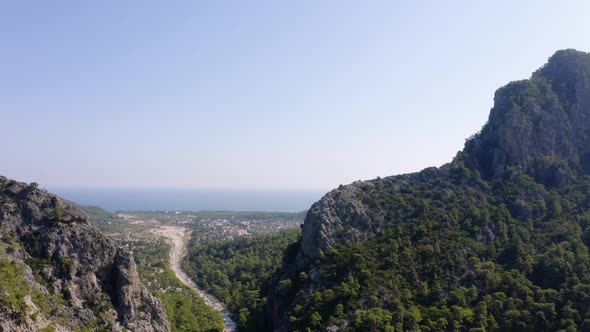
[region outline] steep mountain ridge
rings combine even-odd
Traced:
[[[535,172],[545,173],[549,170],[537,169],[549,165],[538,165],[539,158],[548,159],[554,163],[558,161],[564,163],[553,170],[554,184],[566,184],[572,166],[590,160],[590,77],[590,56],[586,53],[570,50],[557,51],[550,59],[548,63],[532,75],[530,79],[513,82],[496,91],[494,102],[487,124],[467,142],[461,157],[469,167],[480,170],[485,177],[500,177],[508,166],[531,168]]]
[[[287,250],[282,270],[277,274],[267,295],[267,330],[364,330],[419,331],[459,330],[470,331],[501,330],[506,331],[578,329],[590,330],[590,313],[581,289],[590,285],[586,275],[590,267],[588,252],[590,233],[588,214],[590,198],[588,171],[590,167],[590,54],[573,50],[557,51],[530,79],[513,82],[497,90],[489,119],[480,132],[467,140],[464,148],[452,162],[439,168],[429,168],[417,173],[357,182],[334,189],[311,207],[304,222],[302,239]],[[489,281],[490,274],[508,286]],[[547,295],[548,290],[556,290],[560,295]],[[506,311],[518,317],[506,316]]]
[[[345,240],[363,240],[380,230],[384,223],[384,216],[370,214],[371,208],[359,200],[358,193],[362,187],[380,185],[398,191],[404,184],[419,184],[434,177],[448,178],[447,170],[460,164],[478,171],[486,178],[499,178],[505,176],[507,171],[516,168],[528,173],[548,186],[565,185],[571,182],[575,172],[585,165],[590,166],[590,54],[573,50],[562,50],[552,56],[547,64],[532,75],[531,79],[512,82],[496,91],[494,102],[488,121],[480,132],[467,140],[464,150],[460,152],[452,163],[438,168],[429,168],[417,173],[393,176],[374,180],[356,182],[336,189],[328,193],[319,201],[313,205],[305,220],[303,227],[304,231],[299,259],[300,265],[305,265],[318,258],[321,250],[325,250],[340,237]],[[338,228],[346,225],[346,230]]]
[[[36,331],[42,328],[52,328],[59,331],[80,330],[91,328],[118,331],[125,329],[133,331],[170,331],[165,310],[160,301],[153,297],[139,280],[132,254],[126,249],[115,245],[90,224],[85,213],[58,197],[38,188],[35,184],[27,185],[0,176],[0,249],[4,254],[3,263],[7,267],[6,274],[14,273],[26,283],[29,295],[13,288],[2,289],[4,303],[0,307],[0,328],[7,331]]]

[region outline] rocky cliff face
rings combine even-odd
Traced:
[[[382,209],[374,209],[371,203],[362,199],[365,191],[380,188],[386,188],[394,192],[399,190],[404,185],[421,183],[425,179],[438,175],[442,172],[435,168],[430,168],[419,173],[407,175],[394,176],[368,181],[358,181],[338,188],[329,192],[319,201],[313,204],[307,215],[303,225],[303,234],[300,252],[297,256],[297,265],[303,267],[308,265],[319,257],[321,252],[326,250],[333,244],[340,241],[363,241],[378,232],[390,222]]]
[[[2,240],[0,250],[4,252],[8,266],[16,266],[21,273],[21,277],[33,294],[23,294],[26,298],[26,305],[18,305],[18,296],[14,305],[0,306],[0,326],[3,331],[36,331],[43,327],[51,326],[58,330],[70,330],[85,327],[101,327],[116,331],[125,329],[133,331],[170,331],[165,310],[160,301],[153,297],[139,280],[132,254],[128,250],[116,246],[89,223],[85,214],[65,201],[36,187],[0,177],[0,232]],[[11,295],[11,289],[4,289],[5,295]]]
[[[496,92],[494,106],[490,114],[488,122],[481,131],[467,142],[462,157],[468,166],[478,169],[487,177],[497,177],[503,175],[507,167],[528,168],[558,185],[567,183],[572,171],[582,162],[590,161],[590,55],[572,50],[566,50],[555,53],[546,65],[533,74],[530,79],[510,83]]]
[[[414,217],[424,213],[420,211],[407,212],[405,204],[395,202],[403,191],[410,192],[424,184],[442,183],[428,197],[435,196],[437,202],[443,202],[453,194],[454,187],[443,184],[452,182],[453,174],[465,167],[485,180],[504,179],[511,181],[515,173],[526,174],[548,188],[568,186],[577,177],[590,171],[590,54],[573,50],[559,51],[529,79],[510,83],[496,91],[493,108],[488,121],[479,133],[467,140],[465,147],[452,162],[440,168],[430,168],[418,173],[354,183],[340,187],[328,193],[311,207],[304,222],[302,239],[298,248],[292,248],[285,259],[286,264],[281,275],[276,277],[275,283],[303,271],[307,276],[306,281],[297,289],[286,295],[278,295],[277,287],[270,290],[267,308],[268,330],[286,330],[289,326],[289,319],[284,313],[296,303],[310,303],[301,299],[310,297],[317,290],[327,285],[320,276],[321,267],[317,265],[320,256],[336,244],[348,241],[367,241],[389,225],[411,224]],[[526,199],[533,200],[545,194],[540,192],[534,193],[522,194],[510,202],[513,215],[525,220],[533,214],[529,208],[519,210],[519,204],[525,206]],[[492,226],[486,226],[477,237],[477,241],[492,241],[497,235]],[[366,198],[365,192],[371,192],[370,199]]]

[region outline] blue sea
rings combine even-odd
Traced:
[[[159,190],[151,189],[147,190],[137,189],[79,189],[47,188],[51,192],[55,193],[61,197],[82,205],[97,205],[111,212],[120,211],[187,211],[210,210],[259,211],[292,212],[297,212],[309,209],[311,205],[326,193],[322,191],[263,191],[229,190]]]

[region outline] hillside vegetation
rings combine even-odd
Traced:
[[[189,245],[189,251],[184,265],[187,272],[199,285],[214,295],[227,305],[228,309],[238,315],[237,321],[240,331],[257,331],[256,321],[264,320],[263,311],[266,300],[262,294],[267,282],[273,274],[281,265],[283,254],[289,243],[296,241],[300,234],[300,229],[290,229],[271,234],[264,234],[224,241],[209,241],[201,242],[195,237]]]
[[[567,189],[548,189],[525,174],[515,174],[511,180],[484,181],[477,172],[458,166],[450,170],[447,182],[434,178],[419,185],[407,185],[394,192],[378,183],[362,186],[358,193],[360,200],[366,202],[374,212],[385,215],[387,225],[375,236],[364,242],[338,242],[325,251],[308,272],[298,272],[294,264],[282,274],[277,287],[277,295],[295,298],[289,313],[289,324],[295,330],[316,330],[331,326],[361,331],[436,331],[440,330],[469,331],[556,331],[562,329],[590,329],[590,285],[588,245],[590,241],[590,178],[586,176]],[[311,296],[303,296],[308,290]]]
[[[430,168],[417,173],[355,183],[335,189],[311,207],[304,223],[302,238],[291,246],[267,296],[265,328],[269,330],[290,331],[348,330],[357,331],[590,331],[590,116],[590,54],[571,50],[558,52],[528,80],[513,82],[498,90],[488,122],[481,131],[467,140],[465,147],[452,162],[439,168]]]
[[[142,280],[153,294],[162,301],[166,309],[172,332],[180,332],[223,331],[223,318],[221,313],[209,307],[200,296],[188,287],[181,283],[169,266],[169,255],[170,245],[159,242],[143,242],[134,244],[134,254],[138,267],[138,272]]]

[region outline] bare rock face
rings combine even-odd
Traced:
[[[366,200],[365,192],[384,191],[383,199],[387,199],[384,193],[394,194],[407,185],[421,183],[428,179],[445,174],[446,166],[440,169],[434,168],[428,168],[420,172],[406,175],[401,175],[367,181],[358,181],[348,185],[343,185],[329,192],[311,207],[306,216],[304,223],[300,250],[296,257],[297,267],[304,268],[319,258],[321,252],[328,250],[333,244],[342,241],[364,241],[381,230],[382,228],[395,221],[392,217],[386,215],[384,211],[375,207],[375,202]]]
[[[529,79],[510,83],[496,91],[494,106],[490,113],[488,122],[481,131],[469,140],[460,156],[469,167],[479,169],[484,177],[501,177],[510,166],[527,169],[544,177],[545,183],[551,185],[560,185],[567,184],[571,171],[590,158],[590,54],[571,50],[558,51],[548,62]]]
[[[351,240],[362,240],[363,236],[361,232],[354,232],[351,227],[349,232],[341,232],[344,225],[353,225],[360,226],[370,219],[367,215],[367,207],[357,198],[355,194],[359,189],[354,185],[343,186],[339,189],[330,192],[312,206],[306,217],[303,227],[303,234],[301,250],[299,257],[300,264],[304,265],[318,258],[321,251],[325,250],[341,237]]]
[[[133,331],[170,331],[163,304],[151,295],[140,281],[132,255],[128,250],[116,246],[88,222],[88,217],[81,211],[58,197],[36,187],[0,177],[0,229],[3,234],[14,234],[20,247],[7,254],[8,258],[25,267],[26,283],[48,296],[55,294],[63,297],[67,303],[62,308],[52,308],[52,312],[59,311],[62,319],[55,320],[48,312],[37,312],[35,320],[17,315],[0,307],[0,321],[4,322],[3,329],[33,331],[44,325],[66,330],[78,327],[98,325],[107,327],[115,331],[125,329]],[[34,322],[45,321],[41,326]]]

